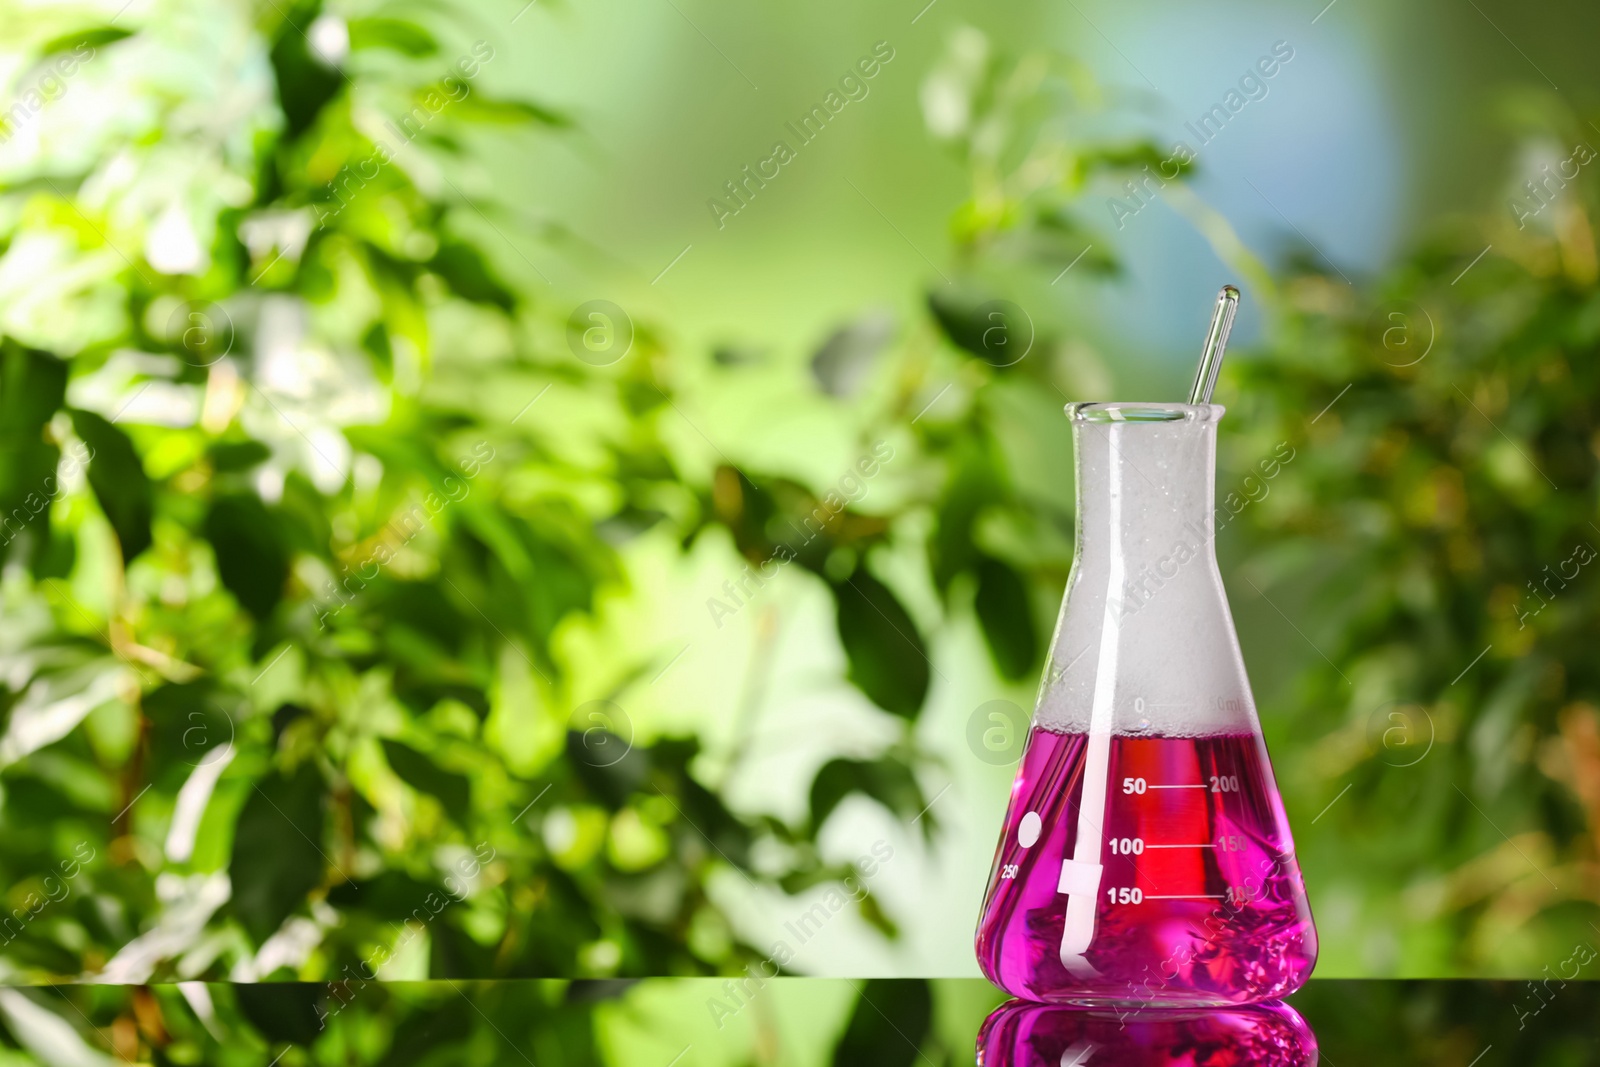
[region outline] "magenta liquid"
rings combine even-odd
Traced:
[[[1013,1002],[996,1010],[983,1024],[977,1043],[977,1061],[980,1067],[1060,1067],[1064,1064],[1091,1067],[1106,1064],[1121,1067],[1315,1067],[1318,1057],[1315,1035],[1295,1011],[1279,1003],[1230,1009],[1138,1011],[1095,1010]]]
[[[1304,983],[1316,958],[1316,934],[1263,743],[1251,733],[1185,737],[1111,737],[1094,936],[1080,966],[1069,972],[1060,958],[1067,899],[1058,889],[1063,859],[1074,858],[1087,736],[1034,729],[1030,735],[994,861],[977,938],[977,958],[988,979],[1009,993],[1030,1000],[1095,1005],[1222,1006],[1282,997]]]

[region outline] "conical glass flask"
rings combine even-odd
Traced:
[[[1213,404],[1069,404],[1076,453],[1077,533],[1075,556],[1032,724],[995,856],[976,940],[979,963],[991,982],[1024,999],[1085,1005],[1222,1006],[1282,997],[1305,982],[1316,958],[1316,934],[1212,546],[1216,426],[1225,409]]]

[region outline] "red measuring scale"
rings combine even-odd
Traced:
[[[1026,748],[998,844],[976,940],[978,962],[991,981],[1021,998],[1086,1005],[1225,1006],[1285,996],[1306,981],[1316,958],[1316,934],[1213,551],[1215,434],[1221,406],[1192,404],[1070,404],[1076,462],[1078,530],[1073,567]],[[1193,394],[1208,399],[1235,294],[1225,291]]]

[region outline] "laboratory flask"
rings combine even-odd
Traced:
[[[1067,406],[1075,450],[1077,533],[1073,563],[1031,726],[998,843],[976,939],[979,964],[991,982],[1020,998],[1082,1005],[1227,1006],[1283,997],[1306,981],[1316,956],[1316,934],[1214,553],[1214,507],[1215,442],[1223,407],[1210,404],[1082,403]]]
[[[1277,1002],[1224,1009],[1091,1009],[1011,1001],[998,1009],[982,1024],[975,1054],[979,1067],[1261,1067],[1315,1067],[1318,1061],[1317,1041],[1309,1026],[1292,1008]]]

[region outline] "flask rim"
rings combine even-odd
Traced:
[[[1069,421],[1097,423],[1167,423],[1174,422],[1217,423],[1226,411],[1226,407],[1218,404],[1201,404],[1111,401],[1107,402],[1075,402],[1067,404],[1064,409]]]

